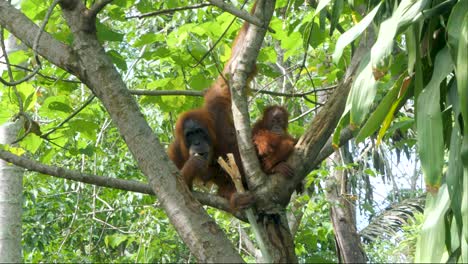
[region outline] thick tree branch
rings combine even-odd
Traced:
[[[266,29],[250,25],[242,43],[237,56],[232,59],[230,64],[226,70],[227,72],[232,98],[232,109],[234,122],[236,130],[236,134],[243,165],[247,176],[247,182],[250,190],[255,190],[257,187],[262,185],[265,180],[265,174],[261,171],[258,159],[254,148],[252,142],[248,105],[246,91],[247,82],[254,69],[255,63],[266,33]],[[275,1],[258,0],[254,15],[262,20],[264,24],[268,25],[274,11]]]
[[[22,13],[6,1],[0,1],[0,24],[24,43],[31,48],[33,47],[35,39],[39,32],[40,28],[30,20]],[[40,39],[39,38],[36,52],[52,63],[76,75],[78,71],[78,60],[69,47],[54,38],[46,32],[43,32]]]
[[[148,178],[150,185],[157,195],[161,204],[178,233],[199,261],[206,262],[242,262],[241,258],[223,232],[204,210],[199,202],[194,199],[180,178],[179,172],[175,166],[170,160],[140,111],[137,103],[128,90],[120,75],[98,40],[89,17],[85,15],[88,11],[81,0],[62,0],[60,3],[64,17],[73,35],[72,49],[77,58],[72,61],[77,62],[74,68],[69,70],[91,89],[104,105],[142,171]],[[56,55],[53,51],[65,49],[61,46],[56,49],[50,46],[58,44],[43,42],[39,48],[45,47],[43,53],[48,55],[48,60],[59,65],[69,65],[65,63],[69,57],[61,55],[62,60],[57,60]],[[0,0],[0,20],[2,24],[12,19],[13,13],[20,17],[27,18],[16,10],[12,9],[10,14],[3,7],[9,10],[11,6]],[[9,25],[14,34],[18,34],[18,38],[26,42],[30,41],[31,36],[25,35],[14,26]],[[30,22],[30,27],[35,26]],[[28,28],[22,29],[27,32]]]
[[[59,178],[90,184],[98,186],[120,190],[141,193],[143,194],[156,195],[149,184],[138,181],[120,179],[107,176],[100,176],[48,165],[43,164],[33,160],[20,156],[18,156],[10,152],[0,149],[0,159],[1,159],[28,170]],[[228,212],[231,212],[229,202],[225,199],[217,195],[206,193],[196,192],[192,192],[192,195],[202,204],[221,210]],[[245,215],[239,212],[234,215],[242,221],[247,221]]]
[[[226,76],[231,93],[232,110],[239,150],[246,175],[249,190],[254,193],[257,198],[257,211],[263,212],[265,207],[271,203],[271,199],[266,198],[267,194],[270,197],[277,194],[267,191],[262,194],[257,191],[267,179],[266,175],[261,171],[255,149],[253,148],[246,91],[247,81],[252,75],[258,54],[262,44],[266,31],[265,27],[260,28],[254,25],[250,25],[241,42],[235,47],[235,51],[223,72]],[[284,206],[281,211],[273,212],[277,220],[276,222],[267,216],[262,217],[263,229],[265,231],[259,234],[267,244],[268,250],[273,262],[285,262],[294,263],[298,261],[294,251],[294,241],[287,225],[287,221],[284,212]],[[268,25],[274,11],[275,1],[265,0],[257,0],[254,15]],[[258,193],[264,196],[258,198]],[[282,246],[277,246],[279,242]],[[271,212],[267,212],[269,216]]]

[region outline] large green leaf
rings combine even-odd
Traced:
[[[393,46],[394,40],[396,34],[398,29],[412,22],[417,19],[420,13],[426,5],[428,1],[426,0],[419,1],[411,0],[403,0],[395,11],[391,18],[383,22],[380,26],[378,37],[376,41],[371,50],[372,57],[371,60],[374,67],[383,59],[390,54]]]
[[[416,252],[414,262],[419,263],[423,262],[428,263],[441,263],[446,261],[448,257],[447,251],[444,243],[446,234],[446,231],[444,221],[445,215],[449,207],[450,198],[449,197],[447,186],[443,185],[435,196],[432,194],[428,194],[424,214],[424,222],[416,247]]]
[[[332,35],[334,30],[339,22],[340,16],[343,10],[344,4],[344,0],[335,0],[333,6],[332,11],[332,15],[330,23],[330,35]]]
[[[400,105],[403,100],[406,99],[406,95],[408,90],[408,86],[409,86],[411,82],[410,78],[401,79],[405,75],[402,75],[396,84],[399,88],[399,93],[398,98],[396,101],[392,103],[390,108],[387,113],[378,134],[377,141],[377,145],[379,145],[381,141],[393,120],[395,112]]]
[[[461,152],[462,140],[459,122],[454,122],[451,135],[450,144],[449,162],[448,167],[447,176],[446,180],[448,188],[451,201],[451,205],[450,206],[454,214],[454,216],[458,226],[461,227],[462,223],[461,207],[463,191],[463,165],[461,161]],[[458,100],[458,94],[456,84],[456,82],[453,82],[450,88],[449,93],[449,99],[452,105],[454,116],[458,116],[460,112]]]
[[[368,14],[357,24],[340,36],[336,44],[334,53],[333,54],[333,59],[336,64],[339,60],[342,54],[345,47],[353,41],[359,36],[360,36],[373,20],[379,9],[382,3],[380,3]]]
[[[358,126],[364,119],[374,99],[376,92],[375,86],[376,80],[373,73],[378,63],[383,59],[390,54],[397,31],[399,28],[417,20],[420,12],[426,4],[427,0],[420,1],[408,0],[404,0],[400,4],[390,19],[386,20],[381,24],[378,36],[376,42],[371,49],[369,58],[365,57],[361,63],[357,78],[354,82],[347,102],[351,107],[350,122],[352,126]]]
[[[461,194],[462,198],[461,212],[463,221],[463,225],[461,242],[462,246],[461,251],[461,262],[468,262],[468,187],[468,114],[468,78],[467,67],[468,53],[467,49],[468,41],[468,14],[466,13],[463,22],[461,29],[461,35],[459,40],[456,67],[457,81],[460,106],[464,124],[464,130],[463,141],[461,151],[461,157],[463,164],[463,178],[462,183],[463,189]],[[465,11],[468,12],[466,8]]]
[[[418,47],[419,41],[419,33],[418,29],[419,25],[416,24],[411,26],[406,30],[405,35],[406,44],[406,48],[408,55],[408,72],[409,74],[413,73],[415,63],[417,62],[417,58],[419,46]]]
[[[463,225],[461,243],[461,258],[460,262],[463,263],[468,263],[468,207],[468,167],[464,166],[462,186],[463,186],[462,193],[462,197],[461,212],[463,221]],[[467,146],[468,138],[465,133],[464,140],[464,146]]]
[[[459,1],[453,8],[448,21],[447,26],[447,37],[448,43],[453,60],[455,61],[457,57],[457,53],[459,41],[460,37],[465,33],[461,30],[463,27],[463,22],[468,11],[468,1]]]
[[[468,170],[468,133],[466,132],[468,129],[468,63],[468,10],[464,18],[463,23],[461,27],[461,34],[458,45],[458,52],[455,70],[456,70],[457,81],[460,104],[461,113],[463,118],[465,133],[464,134],[464,140],[462,150],[462,159],[465,169]]]
[[[428,190],[436,192],[441,183],[442,177],[442,169],[444,161],[444,151],[443,132],[442,117],[440,107],[440,84],[453,69],[453,66],[447,46],[437,54],[434,67],[434,72],[431,80],[419,96],[417,107],[417,132],[418,150],[425,179],[426,186]]]

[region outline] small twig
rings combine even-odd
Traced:
[[[206,57],[210,54],[211,54],[214,49],[219,43],[236,20],[236,18],[234,18],[230,23],[223,33],[221,35],[212,46],[197,62],[194,66],[190,66],[190,67],[195,68],[201,64]],[[245,5],[245,2],[244,3]]]
[[[173,13],[179,11],[196,9],[205,7],[210,6],[212,5],[208,3],[201,3],[203,4],[199,4],[190,6],[179,7],[168,9],[160,10],[146,13],[138,15],[131,16],[127,16],[126,19],[137,18],[139,19],[151,16],[156,16],[160,15]]]
[[[218,162],[223,169],[230,175],[234,183],[238,193],[244,193],[245,189],[242,183],[241,175],[232,153],[227,154],[228,159],[228,163],[221,157],[218,158]],[[268,263],[272,263],[272,258],[266,246],[266,244],[261,234],[259,225],[258,225],[252,209],[250,208],[245,210],[245,214],[246,214],[260,248],[261,252],[262,252],[263,260]]]
[[[94,95],[91,95],[84,103],[81,107],[77,109],[69,116],[61,122],[55,127],[51,130],[41,136],[41,138],[47,138],[48,136],[49,135],[54,132],[70,120],[80,112],[88,105],[90,104],[95,97]]]
[[[291,123],[298,120],[299,119],[314,111],[320,107],[321,106],[317,106],[315,107],[310,109],[300,115],[296,117],[291,119],[288,123]]]
[[[43,164],[31,159],[25,158],[25,156],[18,156],[8,151],[6,151],[0,148],[0,159],[4,160],[18,166],[28,170],[55,177],[94,185],[109,188],[120,190],[140,193],[144,194],[155,195],[154,192],[149,184],[143,182],[132,180],[127,180],[106,176],[89,174],[60,167],[56,167]],[[217,195],[208,193],[204,193],[193,191],[192,195],[202,204],[228,212],[230,211],[229,202],[225,199]],[[237,212],[233,215],[242,221],[246,221],[245,215],[241,212]]]
[[[219,43],[224,36],[225,36],[227,32],[231,27],[236,20],[236,17],[234,17],[231,21],[230,23],[221,35],[205,54],[198,60],[196,58],[197,62],[194,66],[190,66],[193,68],[195,68],[201,64],[206,57],[210,54],[211,54],[214,49]],[[247,0],[245,0],[241,7],[242,8],[244,7],[247,2]],[[193,55],[192,56],[195,60],[195,58]]]
[[[307,92],[301,93],[286,93],[278,92],[268,91],[261,89],[251,89],[251,90],[259,93],[272,95],[276,96],[289,97],[303,97],[319,91],[325,91],[334,89],[338,86],[337,85],[333,85],[328,87],[315,89]]]
[[[308,55],[309,43],[311,38],[312,32],[313,29],[315,24],[314,19],[311,21],[311,25],[307,40],[303,58],[300,68],[296,76],[295,80],[296,80],[294,84],[293,83],[293,87],[295,87],[298,81],[303,68],[305,68],[306,64],[306,60]]]
[[[220,0],[208,0],[211,4],[217,6],[217,7],[246,21],[259,27],[264,28],[271,32],[275,32],[274,30],[266,25],[264,25],[263,21],[256,17],[243,10],[238,9],[233,6],[226,3]]]
[[[45,79],[50,80],[55,82],[58,81],[66,82],[71,83],[82,83],[79,81],[71,80],[61,79],[54,77],[45,75],[39,72],[37,72],[37,75]],[[33,70],[29,69],[29,68],[14,64],[8,64],[12,67],[13,67],[29,72],[33,72]],[[7,64],[6,62],[0,61],[0,64]]]
[[[5,46],[4,39],[4,28],[2,27],[0,31],[0,43],[3,56],[5,59],[5,65],[6,63],[9,79],[9,81],[13,83],[14,79],[12,72],[11,67],[9,60],[8,54]],[[23,112],[23,104],[22,99],[15,85],[13,85],[12,88],[15,94],[18,101],[19,109],[19,113]]]

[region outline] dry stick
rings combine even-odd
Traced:
[[[242,183],[241,176],[237,165],[236,165],[234,157],[232,153],[227,154],[229,164],[227,164],[222,157],[218,157],[218,162],[223,169],[230,175],[234,183],[238,193],[244,193],[245,191],[244,187]],[[251,226],[263,256],[263,261],[267,263],[271,263],[272,259],[268,251],[264,240],[260,233],[260,229],[258,225],[252,209],[250,208],[245,210],[245,213]]]

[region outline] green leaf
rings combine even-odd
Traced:
[[[97,131],[99,127],[97,123],[92,120],[88,120],[80,118],[75,118],[69,121],[70,128],[74,131],[79,132],[80,132],[82,136],[90,140],[96,140]]]
[[[444,161],[444,152],[443,131],[442,116],[440,108],[440,84],[453,69],[453,66],[447,46],[437,54],[434,67],[434,72],[431,80],[419,96],[417,107],[417,130],[418,152],[420,156],[422,168],[425,178],[426,187],[432,192],[436,192],[441,183],[442,177],[442,169]]]
[[[308,43],[304,43],[307,45],[307,44],[314,48],[316,48],[326,40],[327,34],[325,31],[320,28],[318,24],[314,22],[310,22],[310,26],[306,28],[310,29],[309,30],[305,30],[303,36],[304,42],[307,42],[308,39]],[[310,38],[309,34],[311,34]]]
[[[297,53],[298,50],[301,50],[301,46],[303,42],[302,35],[298,32],[294,32],[291,34],[286,38],[281,41],[281,47],[286,50],[284,57],[284,61],[285,60],[296,53]]]
[[[127,69],[127,65],[126,62],[125,57],[124,57],[116,51],[115,50],[111,50],[107,52],[107,53],[110,57],[113,63],[120,69],[124,71],[128,70]]]
[[[286,6],[289,1],[287,0],[278,0],[277,2],[276,0],[275,9],[281,8]]]
[[[43,141],[40,137],[32,133],[29,134],[29,135],[24,138],[21,142],[21,146],[29,152],[33,154],[38,150],[41,145]]]
[[[17,91],[20,93],[23,105],[25,111],[32,110],[33,106],[34,107],[37,100],[36,90],[35,89],[31,84],[32,83],[21,83],[21,84],[17,86]]]
[[[104,241],[107,247],[115,248],[128,239],[128,237],[127,235],[117,234],[113,234],[115,235],[110,235],[105,237]]]
[[[153,43],[163,41],[162,35],[161,34],[147,33],[137,39],[133,45],[135,47],[140,47],[144,45]]]
[[[341,133],[342,129],[348,125],[349,123],[349,113],[346,113],[341,117],[339,122],[333,134],[332,139],[332,145],[334,149],[338,149],[340,144],[339,145]]]
[[[97,31],[97,35],[100,42],[102,43],[106,41],[116,41],[121,42],[123,39],[123,34],[116,32],[111,29],[104,24],[97,22],[96,25]]]
[[[414,28],[419,26],[417,25],[412,25],[406,30],[405,34],[406,44],[406,48],[408,55],[408,72],[409,74],[413,73],[415,62],[416,64],[417,49],[419,49],[419,46],[417,45],[418,41],[417,39],[418,37]]]
[[[70,103],[68,98],[64,96],[51,96],[53,97],[48,97],[41,108],[42,111],[46,111],[45,109],[53,111],[57,111],[65,113],[70,113],[74,110],[70,107]]]
[[[189,81],[189,84],[192,89],[198,90],[202,90],[208,88],[212,82],[212,80],[206,77],[204,74],[200,73],[201,74],[197,74],[191,77]]]
[[[332,14],[330,26],[330,36],[332,35],[334,30],[339,22],[339,19],[341,14],[343,10],[344,4],[344,0],[335,0],[333,6],[332,10]]]
[[[342,55],[344,48],[353,41],[359,36],[360,36],[373,20],[379,9],[382,3],[380,3],[368,14],[357,24],[340,36],[336,44],[334,53],[333,54],[333,61],[337,64]]]

